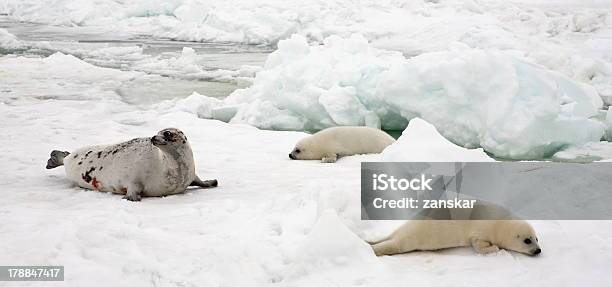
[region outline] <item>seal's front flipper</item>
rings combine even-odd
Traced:
[[[70,153],[66,151],[53,150],[51,153],[46,166],[46,169],[50,169],[55,168],[64,164],[63,162],[65,157],[69,155]]]
[[[141,201],[142,186],[139,184],[134,184],[132,185],[127,187],[126,194],[123,198],[123,199],[127,199],[129,201]]]
[[[331,155],[327,155],[323,157],[321,161],[324,163],[334,163],[336,162],[338,157],[337,154],[333,154]]]
[[[499,247],[490,243],[490,242],[478,239],[473,239],[471,243],[472,243],[472,247],[476,250],[475,251],[481,254],[485,254],[497,252],[499,251]]]
[[[218,185],[218,181],[215,179],[209,180],[205,180],[203,181],[196,176],[196,177],[192,183],[191,182],[190,186],[197,186],[205,188],[217,187]]]

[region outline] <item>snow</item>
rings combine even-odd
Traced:
[[[144,72],[148,74],[170,77],[177,79],[211,81],[235,83],[242,87],[250,86],[256,72],[260,70],[260,66],[244,65],[237,67],[207,67],[202,64],[208,55],[198,54],[193,48],[185,47],[178,53],[165,53],[154,55],[146,54],[142,46],[112,46],[104,45],[93,49],[89,47],[81,47],[73,45],[66,45],[62,43],[35,42],[27,44],[33,49],[37,49],[54,53],[58,52],[73,55],[89,63],[99,66],[127,70]]]
[[[89,28],[110,33],[126,33],[189,41],[212,42],[227,42],[266,45],[273,45],[295,33],[306,37],[309,42],[320,43],[331,34],[346,38],[355,33],[362,33],[375,47],[398,51],[410,56],[433,51],[444,51],[459,42],[474,48],[499,49],[523,55],[533,61],[573,77],[576,59],[599,62],[598,79],[587,79],[598,83],[597,90],[610,96],[610,65],[609,46],[609,25],[610,1],[472,1],[451,0],[443,1],[380,1],[366,0],[357,2],[345,0],[321,1],[292,1],[270,0],[241,1],[179,0],[164,1],[154,0],[121,1],[105,0],[87,0],[81,1],[59,0],[50,5],[44,0],[7,0],[0,2],[0,14],[4,13],[17,20]]]
[[[607,126],[606,137],[608,141],[612,141],[612,109],[609,108],[606,115],[606,124]]]
[[[201,95],[194,91],[191,95],[184,99],[177,99],[165,101],[156,105],[157,110],[165,110],[170,112],[174,112],[181,111],[191,113],[196,115],[202,118],[210,118],[214,116],[223,117],[218,114],[213,114],[213,107],[219,104],[221,101],[217,99]]]
[[[601,139],[605,126],[589,117],[596,116],[604,103],[592,87],[498,51],[491,51],[459,46],[450,51],[425,53],[408,59],[396,52],[374,48],[361,36],[356,34],[347,39],[331,36],[325,40],[323,45],[310,45],[303,37],[294,35],[290,39],[279,42],[278,49],[269,56],[263,70],[257,74],[251,87],[233,92],[221,106],[237,106],[237,112],[230,122],[248,124],[267,129],[300,130],[315,130],[338,125],[367,125],[392,130],[402,130],[410,119],[419,116],[434,125],[442,135],[458,145],[470,148],[481,147],[498,157],[517,159],[540,159],[551,155],[565,145],[578,145]]]
[[[402,134],[395,143],[386,148],[380,156],[380,161],[433,162],[452,162],[456,161],[465,162],[478,162],[495,161],[480,148],[470,150],[456,145],[447,140],[436,130],[434,126],[419,118],[413,118]]]
[[[560,151],[554,154],[552,158],[557,161],[572,162],[580,162],[587,163],[595,161],[610,160],[612,159],[612,142],[590,142],[580,146],[571,146]]]
[[[322,1],[291,1],[269,0],[244,1],[176,0],[169,1],[147,0],[118,1],[108,0],[59,0],[50,5],[44,0],[6,0],[0,3],[0,14],[6,14],[15,20],[91,28],[99,32],[141,35],[189,41],[274,45],[294,34],[302,35],[310,42],[321,43],[332,34],[346,38],[355,33],[361,33],[374,47],[398,51],[409,56],[435,51],[444,51],[459,43],[475,48],[498,49],[521,55],[534,62],[561,72],[574,79],[591,83],[603,97],[612,98],[612,79],[610,54],[606,52],[611,48],[609,16],[612,1],[472,1],[453,0],[441,1],[378,1],[368,0],[355,2],[346,0]],[[584,63],[592,63],[586,68]]]
[[[580,145],[571,145],[564,148],[553,155],[551,159],[555,161],[568,162],[574,162],[587,163],[597,161],[612,161],[612,135],[612,109],[608,109],[607,111],[602,111],[603,116],[600,116],[602,123],[606,125],[606,129],[603,140],[590,142]]]
[[[151,74],[156,74],[187,79],[209,80],[213,79],[216,81],[241,81],[250,83],[258,67],[244,66],[239,70],[231,71],[223,69],[205,70],[198,62],[199,58],[194,49],[185,46],[177,57],[163,58],[159,56],[154,58],[148,58],[134,63],[130,69],[138,71],[142,71]]]
[[[1,29],[0,27],[0,52],[2,51],[1,49],[7,50],[14,49],[18,49],[23,47],[23,45],[13,34],[9,33],[6,29]]]
[[[148,0],[126,1],[97,0],[80,1],[60,0],[51,5],[41,0],[18,1],[8,0],[0,4],[0,11],[13,19],[82,27],[111,34],[146,35],[181,40],[243,43],[279,46],[276,59],[268,59],[267,70],[282,64],[294,66],[282,87],[277,87],[281,77],[259,72],[260,83],[246,91],[236,91],[233,99],[211,111],[221,119],[251,124],[264,128],[284,130],[314,130],[333,125],[369,125],[402,131],[411,117],[419,115],[435,125],[445,137],[458,144],[471,148],[481,146],[498,157],[514,159],[541,159],[551,155],[565,145],[581,145],[596,138],[602,127],[588,119],[601,104],[595,97],[595,92],[608,106],[612,101],[612,59],[607,51],[611,49],[608,1],[540,1],[529,3],[522,1],[412,1],[404,3],[393,1],[272,1],[209,1],[187,0],[159,1]],[[376,84],[382,79],[388,79],[386,71],[393,67],[396,72],[404,61],[405,70],[437,57],[439,62],[449,57],[463,59],[465,64],[480,60],[482,65],[474,68],[487,75],[485,67],[495,71],[501,67],[528,73],[535,67],[539,79],[534,83],[524,81],[519,73],[515,80],[498,75],[508,90],[519,81],[521,88],[546,89],[543,95],[580,90],[577,108],[561,97],[562,115],[554,119],[555,111],[529,110],[533,118],[546,117],[547,124],[535,128],[529,119],[514,126],[514,121],[507,121],[514,131],[502,130],[494,134],[490,132],[488,116],[479,111],[478,119],[461,119],[458,127],[448,128],[449,119],[433,119],[430,111],[397,109],[395,105],[404,104],[404,98],[380,105],[379,97],[386,97],[384,87]],[[34,47],[71,54],[97,65],[139,71],[174,78],[232,83],[232,88],[250,86],[259,67],[245,66],[234,69],[211,69],[200,64],[207,55],[199,55],[191,48],[185,48],[179,55],[144,55],[142,47],[110,47],[93,50],[67,48],[53,44],[37,43]],[[349,56],[354,63],[325,63],[345,58],[351,47],[343,48],[340,38],[357,50],[368,49]],[[534,135],[533,129],[550,129],[550,133],[523,143],[524,135],[517,135],[520,128],[529,136]],[[583,132],[558,130],[561,125],[588,126]],[[444,86],[447,92],[469,93],[471,87],[456,88]],[[335,51],[313,51],[321,42]],[[451,67],[430,65],[430,72],[437,73],[439,69]],[[307,56],[312,64],[292,56]],[[321,82],[313,87],[300,81]],[[476,78],[457,79],[459,84]],[[397,75],[392,81],[402,80],[403,75]],[[315,69],[326,68],[320,76]],[[522,110],[521,101],[513,110]],[[514,61],[514,67],[508,67],[508,61]],[[307,119],[297,117],[293,114],[298,113]],[[369,60],[355,59],[359,55]],[[433,82],[445,76],[441,73]],[[556,71],[571,79],[558,76]],[[300,69],[311,73],[302,75]],[[323,58],[313,60],[320,53]],[[457,70],[464,67],[458,62]],[[509,113],[502,116],[518,116]]]
[[[610,97],[612,93],[609,50],[611,46],[609,17],[611,1],[476,1],[449,0],[445,1],[382,1],[366,0],[357,2],[345,0],[321,1],[291,1],[269,0],[241,1],[235,0],[175,0],[169,1],[147,0],[118,1],[108,0],[59,0],[50,5],[44,0],[6,0],[0,3],[0,14],[4,13],[17,20],[87,28],[112,34],[142,35],[188,41],[274,45],[294,34],[302,35],[310,42],[321,43],[332,34],[347,38],[356,33],[362,34],[374,47],[398,51],[409,56],[435,51],[444,51],[459,43],[475,48],[504,50],[524,56],[532,61],[580,80],[584,75],[582,62],[592,62],[591,77],[583,80],[593,84],[600,94]]]
[[[297,140],[308,135],[302,132],[265,131],[248,126],[198,118],[192,100],[200,101],[204,96],[196,94],[183,100],[166,101],[147,110],[125,103],[116,92],[122,81],[136,81],[148,74],[97,67],[69,55],[57,53],[43,58],[4,56],[0,58],[0,120],[4,136],[0,138],[0,162],[0,188],[3,198],[0,205],[3,223],[0,227],[0,261],[17,265],[59,264],[66,265],[66,286],[139,286],[162,285],[202,286],[261,286],[276,283],[285,286],[332,286],[343,285],[384,286],[405,282],[430,286],[469,282],[471,286],[489,286],[492,281],[504,286],[526,285],[551,286],[578,284],[596,285],[607,276],[612,251],[608,240],[612,235],[612,221],[533,221],[545,253],[538,259],[504,251],[488,256],[479,256],[468,248],[376,258],[360,239],[371,239],[388,233],[401,222],[361,221],[359,203],[359,170],[361,161],[375,161],[389,154],[346,157],[331,166],[314,161],[291,161],[285,156]],[[205,190],[191,189],[186,194],[161,198],[146,198],[140,203],[127,202],[116,195],[80,189],[70,184],[61,168],[47,171],[43,167],[52,148],[71,150],[85,145],[111,143],[152,134],[168,126],[180,127],[187,135],[194,150],[198,174],[205,178],[218,178],[219,188]],[[434,152],[449,145],[424,121],[414,118],[405,134],[393,148],[421,152],[427,145]],[[479,158],[483,151],[456,148],[450,155]],[[416,144],[404,139],[415,137]],[[430,154],[432,160],[442,157]],[[582,264],[574,264],[579,257]]]
[[[201,41],[227,41],[259,44],[273,43],[296,32],[318,42],[332,34],[347,36],[357,31],[366,33],[368,38],[384,45],[402,46],[413,51],[436,49],[458,40],[477,45],[489,44],[499,47],[517,48],[529,45],[533,34],[549,34],[566,36],[574,31],[590,32],[604,25],[607,10],[601,9],[608,1],[599,1],[597,5],[586,3],[571,14],[554,11],[545,13],[528,5],[518,5],[504,1],[411,1],[407,2],[387,1],[363,1],[355,2],[340,0],[322,2],[316,1],[222,1],[178,0],[166,1],[148,0],[128,1],[92,0],[78,1],[60,0],[51,5],[42,0],[7,0],[0,4],[0,11],[23,21],[39,22],[60,25],[94,26],[109,30],[133,31],[184,40]],[[411,41],[405,34],[426,41]],[[542,46],[554,45],[554,41],[545,41]],[[510,28],[519,28],[513,33],[509,33]]]
[[[289,272],[291,280],[295,280],[297,285],[316,284],[306,275],[315,273],[321,275],[319,277],[333,279],[337,284],[362,284],[367,283],[376,284],[372,277],[380,274],[380,268],[376,257],[368,243],[358,237],[345,226],[334,210],[330,209],[323,212],[304,240],[296,249],[295,264]]]
[[[225,100],[226,105],[242,105],[232,122],[243,122],[263,128],[301,130],[319,129],[340,124],[347,125],[364,125],[370,117],[374,124],[381,122],[383,127],[393,129],[401,126],[393,125],[395,121],[406,122],[396,115],[390,115],[382,121],[362,103],[369,100],[375,90],[380,71],[387,69],[390,64],[403,58],[400,53],[383,51],[369,47],[365,39],[356,35],[347,40],[331,36],[323,47],[309,46],[303,37],[295,36],[279,43],[279,49],[269,56],[262,71],[257,74],[252,86],[244,90],[238,90]],[[279,115],[275,118],[269,116],[269,114]]]
[[[56,100],[118,100],[121,98],[113,91],[125,81],[129,81],[142,74],[134,72],[122,72],[117,70],[105,68],[99,68],[85,62],[71,55],[66,55],[59,52],[45,58],[30,58],[6,56],[0,59],[2,67],[3,99],[9,99],[13,101],[26,101],[30,98]],[[23,81],[24,70],[28,72],[29,81]],[[95,69],[95,73],[89,72]]]
[[[376,258],[364,241],[388,235],[401,221],[361,221],[359,169],[363,161],[493,161],[486,152],[508,158],[551,158],[558,161],[612,161],[611,141],[612,112],[600,109],[612,103],[610,0],[466,1],[315,1],[83,0],[2,0],[0,12],[15,20],[65,25],[41,31],[98,31],[110,39],[107,43],[29,39],[19,23],[0,30],[0,163],[0,239],[0,262],[6,265],[66,265],[66,286],[390,286],[394,285],[545,286],[600,286],[610,280],[612,221],[530,221],[539,235],[544,254],[535,258],[505,251],[481,257],[468,248]],[[86,145],[113,143],[137,137],[148,137],[171,125],[185,131],[194,151],[197,173],[204,179],[218,178],[220,187],[206,190],[192,189],[182,195],[128,202],[115,195],[79,189],[67,180],[62,169],[44,170],[51,149],[73,150]],[[404,130],[401,137],[381,154],[344,157],[334,164],[288,160],[287,154],[306,133],[301,130],[353,124]],[[179,40],[266,45],[275,50],[263,67],[228,63],[189,43],[177,52],[152,53],[138,39],[157,37]],[[225,99],[214,98],[213,89],[194,88],[209,80],[244,87]],[[129,41],[116,44],[111,36],[120,34]],[[2,286],[32,286],[41,284],[22,282]],[[576,202],[587,203],[592,199],[583,197]],[[244,123],[274,129],[262,130]],[[588,178],[574,184],[588,185]],[[542,175],[537,180],[555,180]]]

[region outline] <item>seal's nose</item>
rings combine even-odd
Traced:
[[[538,248],[532,252],[534,253],[532,254],[537,255],[541,253],[541,249],[539,248]]]
[[[290,159],[295,160],[296,159],[295,156],[291,153],[290,152],[289,157]]]

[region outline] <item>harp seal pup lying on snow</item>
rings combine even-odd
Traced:
[[[483,254],[496,252],[500,249],[506,249],[530,255],[539,255],[541,251],[534,229],[525,220],[415,220],[407,222],[386,238],[375,242],[369,242],[377,256],[399,254],[419,250],[436,250],[455,247],[472,246],[476,252]]]
[[[380,153],[388,146],[395,142],[395,139],[379,129],[361,126],[343,126],[328,128],[320,131],[299,141],[289,155],[289,159],[300,160],[320,160],[326,163],[331,163],[336,162],[339,157],[360,154]]]
[[[162,196],[176,194],[184,192],[188,186],[213,187],[217,186],[217,180],[200,180],[196,174],[192,150],[183,132],[174,128],[169,128],[161,131],[151,138],[136,138],[126,142],[112,145],[84,147],[71,153],[63,151],[53,150],[45,168],[50,169],[64,165],[67,177],[81,187],[91,189],[125,195],[125,199],[132,201],[140,201],[142,196]]]

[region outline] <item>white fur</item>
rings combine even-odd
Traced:
[[[316,133],[299,141],[289,156],[301,160],[321,160],[324,162],[335,162],[338,157],[360,154],[380,153],[388,146],[392,144],[395,140],[385,132],[374,128],[359,126],[344,126],[340,127],[334,127],[323,130]]]
[[[471,246],[479,253],[485,253],[496,252],[501,248],[531,255],[535,255],[534,251],[539,249],[538,241],[534,230],[526,221],[522,220],[413,220],[406,223],[388,237],[380,241],[371,243],[376,255],[390,255],[404,253],[419,250],[434,250],[465,246]],[[532,243],[527,245],[524,241],[528,237]]]

